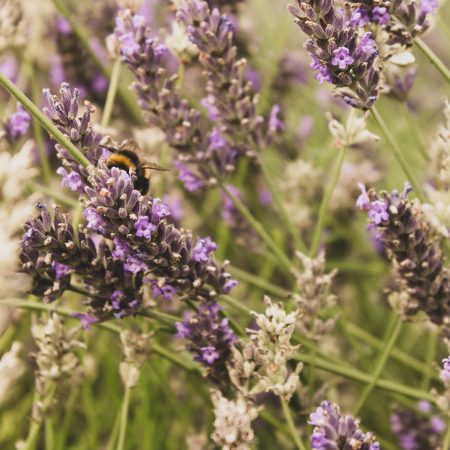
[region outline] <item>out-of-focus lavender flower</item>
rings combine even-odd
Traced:
[[[233,43],[235,28],[229,17],[222,15],[218,9],[210,9],[207,3],[199,0],[184,0],[177,12],[177,19],[185,25],[190,38],[200,51],[199,59],[204,68],[208,78],[207,90],[209,95],[209,102],[215,107],[217,119],[231,146],[249,157],[253,157],[257,149],[265,147],[273,135],[280,131],[279,127],[272,128],[266,124],[264,118],[256,113],[257,96],[252,83],[246,78],[247,68],[247,63],[245,59],[238,59],[237,50]]]
[[[348,449],[371,450],[378,450],[381,448],[373,433],[363,433],[359,426],[359,421],[350,415],[342,416],[339,406],[328,401],[323,401],[320,406],[310,416],[309,422],[314,428],[310,441],[312,450],[328,450]]]
[[[31,116],[28,114],[20,103],[17,103],[16,111],[9,116],[5,123],[3,127],[3,134],[6,138],[11,143],[28,133],[31,121]]]
[[[298,25],[309,37],[305,46],[312,59],[311,67],[317,71],[315,78],[321,83],[326,81],[336,85],[335,93],[354,108],[369,109],[377,99],[379,86],[379,72],[377,60],[378,49],[369,32],[360,37],[358,25],[361,20],[361,16],[349,18],[341,7],[337,5],[331,0],[297,0],[298,8],[290,5],[289,10]]]
[[[229,388],[229,377],[226,364],[231,355],[231,347],[236,341],[236,337],[230,327],[226,318],[221,319],[219,315],[221,308],[217,303],[202,303],[195,314],[188,315],[183,322],[178,322],[176,325],[178,338],[186,340],[188,349],[194,354],[194,359],[206,367],[208,378],[223,389]]]
[[[443,327],[445,333],[449,335],[450,323],[450,275],[444,264],[444,257],[441,249],[435,241],[431,227],[425,219],[423,213],[417,204],[411,202],[406,198],[411,189],[407,184],[402,194],[395,191],[390,193],[383,191],[378,194],[372,190],[366,192],[364,186],[358,202],[359,207],[367,211],[369,216],[369,226],[375,227],[379,239],[386,249],[389,258],[394,262],[401,287],[408,293],[410,298],[404,312],[408,315],[412,315],[420,311],[426,312],[432,322]]]
[[[442,440],[442,433],[446,430],[446,425],[443,419],[436,415],[429,416],[422,414],[410,409],[398,409],[391,417],[391,429],[397,435],[400,446],[404,450],[412,450],[433,449],[438,448]],[[431,405],[427,402],[418,402],[418,408],[422,413],[429,414],[431,410]]]
[[[297,51],[292,51],[283,56],[279,64],[278,72],[273,82],[273,89],[281,93],[286,92],[292,85],[299,84],[299,85],[306,84],[308,80],[308,66],[303,57],[302,53]]]
[[[50,69],[54,82],[69,81],[78,87],[87,96],[94,101],[103,104],[108,86],[108,81],[100,72],[78,37],[73,31],[70,25],[63,16],[56,17],[55,38],[57,45],[59,61],[55,61],[55,66]],[[100,60],[104,60],[106,55],[101,45],[96,41],[92,41],[91,45]],[[96,26],[96,32],[100,34],[100,28]],[[63,76],[63,80],[59,79]]]

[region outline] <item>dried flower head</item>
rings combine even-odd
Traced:
[[[138,381],[143,363],[148,359],[151,349],[151,340],[152,334],[145,333],[138,333],[128,330],[122,330],[120,334],[124,356],[119,368],[122,381],[126,387],[132,388],[136,386]]]
[[[250,450],[250,445],[254,438],[254,434],[251,423],[258,416],[258,410],[246,399],[242,397],[238,397],[234,400],[230,400],[226,398],[218,391],[212,391],[211,396],[213,402],[215,418],[214,425],[214,430],[211,437],[216,444],[221,446],[222,450]]]
[[[79,363],[79,359],[74,352],[78,349],[85,348],[83,344],[75,338],[79,328],[70,330],[66,330],[60,316],[55,313],[51,313],[47,322],[43,323],[35,323],[32,328],[32,333],[39,350],[34,355],[37,364],[36,375],[36,385],[37,399],[33,406],[33,419],[39,421],[47,412],[55,395],[55,391],[61,389],[63,383],[67,383],[74,375]]]
[[[303,263],[303,271],[296,274],[297,280],[298,292],[293,297],[302,313],[300,320],[298,320],[297,325],[302,334],[311,339],[317,340],[332,329],[337,318],[333,317],[326,320],[320,318],[319,314],[325,310],[333,307],[336,303],[336,296],[330,292],[332,283],[337,271],[336,269],[329,273],[325,273],[325,254],[322,250],[317,257],[313,259],[297,251],[297,255]]]
[[[337,120],[332,118],[331,114],[327,114],[329,130],[335,141],[334,144],[337,148],[347,148],[364,144],[378,141],[379,137],[367,129],[367,124],[368,112],[358,116],[354,110],[351,110],[348,116],[345,125]]]
[[[300,315],[299,309],[287,314],[281,303],[273,304],[269,297],[265,297],[266,309],[265,313],[259,314],[255,312],[251,313],[256,317],[257,330],[247,329],[247,333],[250,338],[250,342],[244,345],[241,351],[233,349],[233,359],[229,367],[230,376],[235,386],[244,396],[249,397],[262,392],[271,392],[289,401],[299,385],[299,374],[304,364],[298,364],[293,372],[289,369],[288,362],[299,350],[299,346],[295,346],[291,344],[292,335],[295,329],[295,325]]]

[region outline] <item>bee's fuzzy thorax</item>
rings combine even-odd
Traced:
[[[128,156],[121,153],[114,153],[108,158],[107,165],[109,167],[117,167],[128,172],[130,168],[134,171],[136,171],[137,166],[135,162]]]

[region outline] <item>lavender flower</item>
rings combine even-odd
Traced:
[[[405,313],[411,315],[419,311],[425,312],[432,322],[445,328],[445,332],[449,334],[450,316],[450,275],[444,265],[444,257],[441,249],[434,240],[434,236],[430,225],[426,222],[421,211],[418,206],[406,198],[411,189],[408,185],[400,195],[397,191],[376,193],[371,189],[368,193],[362,185],[362,193],[357,202],[358,207],[367,211],[369,218],[369,226],[374,227],[377,232],[378,238],[386,249],[389,257],[394,263],[400,282],[410,297]]]
[[[398,409],[391,417],[391,426],[392,430],[398,437],[399,444],[403,450],[413,450],[432,449],[439,448],[442,438],[442,434],[446,428],[445,422],[437,415],[428,415],[431,410],[431,405],[427,402],[419,402],[418,406],[422,414],[410,409]]]
[[[16,111],[10,115],[3,127],[2,135],[5,136],[9,143],[13,143],[16,140],[28,133],[31,121],[31,116],[28,114],[20,103],[17,103]]]
[[[214,115],[227,139],[233,148],[249,157],[254,157],[256,149],[266,146],[270,136],[279,132],[279,127],[271,127],[265,124],[264,118],[256,113],[257,97],[253,85],[247,78],[247,60],[237,58],[237,48],[232,44],[235,30],[232,21],[217,9],[210,10],[207,3],[199,0],[184,0],[177,13],[177,19],[186,26],[189,37],[198,48],[200,52],[199,58],[208,78],[207,90],[208,94],[208,101],[215,111]],[[238,126],[240,132],[235,132]]]
[[[227,389],[229,385],[229,377],[226,364],[231,356],[231,348],[237,339],[230,327],[226,318],[221,319],[219,315],[221,307],[216,303],[201,303],[197,313],[186,317],[184,321],[176,324],[178,338],[186,340],[188,349],[194,354],[194,360],[199,362],[207,368],[207,375],[210,380],[221,387],[221,389]]]
[[[323,401],[320,406],[310,416],[309,423],[315,427],[311,436],[310,442],[312,450],[337,450],[341,449],[356,450],[379,450],[381,445],[377,442],[373,433],[363,433],[359,427],[359,421],[350,415],[342,416],[338,405],[327,401]]]
[[[354,108],[369,109],[377,99],[379,87],[379,73],[377,57],[378,51],[376,45],[369,32],[361,37],[358,28],[362,18],[361,13],[357,16],[347,17],[346,13],[331,0],[297,0],[298,8],[290,5],[289,10],[298,25],[309,37],[305,46],[312,59],[311,68],[317,71],[315,78],[321,83],[326,81],[336,85],[335,93]]]

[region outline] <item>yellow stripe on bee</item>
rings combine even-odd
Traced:
[[[113,164],[122,164],[126,166],[130,169],[130,168],[134,171],[136,171],[136,166],[134,162],[129,158],[126,156],[122,154],[112,154],[109,158],[109,162]]]

